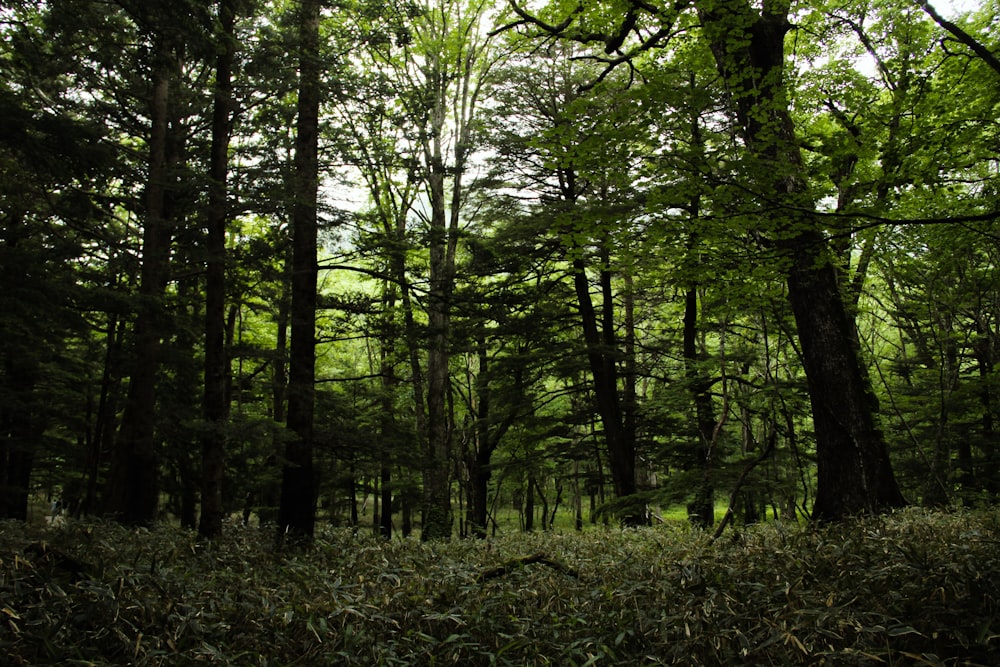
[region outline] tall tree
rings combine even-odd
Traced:
[[[812,406],[817,443],[818,481],[814,518],[834,520],[865,512],[879,512],[905,503],[894,477],[885,441],[877,423],[877,404],[864,368],[838,280],[835,260],[814,211],[788,105],[784,76],[784,38],[790,27],[787,1],[767,1],[759,12],[747,0],[725,0],[721,2],[696,1],[704,32],[727,86],[731,107],[754,168],[750,176],[759,196],[781,207],[769,225],[774,241],[785,256],[789,297],[797,328]]]
[[[228,189],[229,153],[232,119],[232,74],[236,50],[235,25],[236,0],[220,0],[217,4],[217,51],[212,119],[209,172],[209,194],[206,215],[206,225],[205,346],[203,408],[206,425],[202,438],[201,511],[198,530],[201,535],[211,537],[221,534],[223,514],[222,489],[225,459],[226,426],[229,410],[229,363],[226,345],[226,232],[229,215]]]
[[[319,178],[318,149],[322,65],[320,54],[321,0],[301,0],[297,8],[299,78],[292,197],[291,333],[287,395],[287,424],[292,436],[286,446],[278,520],[279,542],[288,534],[291,541],[310,541],[314,535],[317,483],[313,460],[314,438],[317,277],[318,211],[317,202]]]
[[[515,175],[520,200],[531,194],[531,211],[520,224],[534,224],[559,240],[557,246],[568,266],[583,344],[581,352],[589,369],[594,411],[600,422],[616,496],[623,500],[636,493],[637,424],[633,274],[638,263],[634,257],[631,220],[638,201],[629,181],[634,165],[636,147],[644,142],[638,105],[632,105],[627,92],[618,80],[594,87],[601,70],[578,63],[574,49],[553,47],[506,72],[506,87],[495,95],[511,112],[507,118],[497,119],[498,153]],[[626,502],[621,505],[622,521],[634,524],[644,521],[643,505]]]
[[[139,289],[139,304],[133,331],[133,363],[121,427],[112,456],[105,511],[129,523],[151,523],[157,516],[159,495],[158,462],[155,439],[157,388],[162,336],[167,312],[164,301],[170,268],[170,255],[175,222],[170,210],[171,181],[176,179],[174,168],[178,159],[176,128],[172,128],[171,91],[179,80],[180,68],[181,34],[171,23],[179,18],[158,2],[138,9],[135,18],[151,43],[149,70],[150,88],[147,113],[149,118],[148,159],[144,197],[142,260]]]
[[[423,506],[422,539],[449,539],[452,533],[451,490],[454,464],[452,416],[449,405],[453,301],[456,278],[456,260],[467,201],[467,167],[475,145],[476,120],[483,83],[491,66],[489,40],[484,27],[490,4],[480,1],[433,0],[415,7],[409,6],[396,12],[411,19],[405,29],[398,29],[395,39],[372,41],[370,54],[388,74],[386,84],[392,89],[413,128],[408,140],[414,155],[408,166],[422,187],[422,200],[409,212],[424,227],[428,262],[427,289],[424,301],[427,323],[424,345],[426,372],[421,374],[413,363],[413,381],[426,380],[425,393],[419,396],[418,425],[424,428],[418,435],[422,448]],[[398,245],[393,263],[393,277],[402,288],[403,307],[408,296],[399,261],[404,258]],[[413,349],[410,360],[416,361]]]

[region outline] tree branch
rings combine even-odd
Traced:
[[[519,558],[510,559],[503,564],[497,567],[482,571],[475,580],[479,583],[504,576],[529,564],[543,564],[561,573],[574,578],[579,578],[579,572],[572,568],[541,553]]]
[[[943,18],[928,1],[923,0],[920,5],[926,13],[941,27],[951,34],[959,41],[967,46],[982,59],[1000,76],[1000,60],[980,42],[971,36],[955,24]]]

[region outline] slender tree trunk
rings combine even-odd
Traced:
[[[635,474],[635,440],[626,432],[623,422],[623,412],[619,397],[616,360],[614,354],[616,347],[614,336],[611,296],[609,292],[609,276],[602,275],[603,306],[601,326],[598,325],[597,311],[594,307],[584,261],[580,259],[573,259],[574,284],[593,383],[594,393],[607,447],[609,464],[616,497],[623,498],[635,494],[637,489]],[[622,521],[629,525],[638,525],[644,522],[643,513],[634,507],[622,516]]]
[[[992,332],[977,317],[977,328],[978,341],[975,347],[980,383],[979,397],[982,411],[980,422],[982,432],[981,437],[984,458],[978,479],[974,480],[979,488],[985,489],[994,498],[996,494],[998,482],[995,450],[997,441],[994,417],[994,408],[993,393],[990,388],[991,380],[994,376],[994,346]]]
[[[533,532],[534,528],[535,502],[534,489],[535,491],[535,481],[533,475],[529,475],[525,494],[524,509],[524,521],[523,530],[526,532]]]
[[[299,92],[297,110],[297,132],[294,162],[294,200],[292,212],[291,333],[288,391],[287,425],[292,437],[286,446],[278,520],[279,542],[287,534],[291,542],[310,542],[314,536],[317,486],[313,462],[315,391],[315,323],[317,299],[317,245],[318,141],[321,69],[319,52],[320,0],[301,0],[299,8]]]
[[[155,446],[156,392],[165,315],[163,302],[169,271],[172,228],[167,211],[170,173],[169,142],[169,91],[178,66],[164,38],[156,37],[150,105],[149,163],[145,196],[145,215],[143,235],[143,253],[139,288],[140,304],[133,329],[134,359],[122,424],[111,462],[106,500],[106,511],[125,523],[150,524],[157,518],[159,490],[158,463]]]
[[[477,340],[478,371],[475,382],[475,389],[477,398],[475,415],[476,421],[469,470],[470,497],[469,518],[470,528],[474,537],[483,538],[487,536],[488,502],[488,493],[489,483],[492,476],[491,461],[495,446],[495,442],[490,433],[492,398],[489,359],[485,335],[480,335]]]
[[[864,512],[876,512],[905,504],[893,474],[885,441],[876,424],[876,401],[862,366],[851,319],[844,303],[832,253],[817,221],[805,212],[814,208],[802,175],[803,167],[783,86],[784,37],[789,28],[787,0],[765,0],[763,12],[758,12],[748,0],[696,1],[704,32],[729,90],[731,104],[751,158],[757,162],[757,184],[762,196],[789,208],[773,220],[778,245],[787,254],[787,287],[800,342],[816,432],[818,482],[814,518],[833,521]]]
[[[93,429],[92,443],[87,453],[86,464],[86,488],[78,513],[84,516],[92,513],[97,507],[101,469],[106,455],[111,450],[117,425],[116,418],[121,392],[121,382],[119,366],[124,344],[126,325],[125,321],[117,315],[109,313],[105,333],[105,350],[101,381],[100,391]]]
[[[704,528],[712,527],[715,519],[714,504],[714,488],[712,479],[713,455],[717,429],[710,387],[706,374],[699,366],[701,356],[698,349],[699,319],[698,284],[691,284],[685,293],[685,309],[683,319],[683,354],[685,362],[685,376],[695,409],[695,430],[697,439],[695,453],[701,474],[694,497],[688,507],[689,520],[695,525]],[[704,144],[700,115],[696,112],[691,119],[691,133],[692,143],[703,158]],[[699,239],[693,231],[688,239],[688,261],[697,262]],[[694,194],[689,204],[689,213],[692,219],[700,217],[701,203],[700,195]],[[692,91],[697,88],[694,73],[689,75],[689,84]]]
[[[229,363],[226,346],[226,229],[228,218],[228,157],[231,129],[232,71],[236,45],[234,32],[235,20],[234,0],[219,0],[218,5],[220,31],[217,38],[220,42],[217,60],[212,125],[209,195],[206,217],[207,241],[204,384],[203,409],[206,427],[202,437],[201,512],[198,530],[203,537],[215,537],[222,533],[223,508],[222,495],[226,442],[226,424],[229,415],[228,390]]]
[[[383,285],[383,321],[379,339],[380,350],[379,371],[381,382],[380,446],[379,450],[380,464],[380,488],[382,509],[377,528],[379,534],[387,540],[392,537],[392,475],[393,451],[398,442],[395,408],[395,397],[400,383],[393,364],[396,342],[396,329],[393,325],[393,315],[396,305],[397,284],[388,279]]]
[[[715,419],[709,383],[699,366],[700,358],[697,347],[698,323],[698,305],[697,288],[691,287],[686,291],[683,324],[683,352],[685,363],[685,375],[695,408],[695,421],[697,441],[695,451],[697,458],[697,465],[701,472],[701,479],[695,491],[695,496],[688,508],[689,519],[694,525],[704,528],[710,528],[714,523],[714,490],[711,477],[712,465],[712,451],[714,443]]]

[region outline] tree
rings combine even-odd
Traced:
[[[496,121],[500,157],[520,179],[507,184],[518,190],[517,198],[529,199],[520,224],[533,225],[556,239],[562,255],[569,268],[584,356],[589,369],[595,411],[601,423],[616,496],[623,501],[636,493],[636,387],[633,276],[638,264],[631,238],[634,230],[631,220],[639,200],[629,186],[638,146],[643,143],[641,113],[617,81],[581,91],[599,76],[599,70],[576,63],[572,49],[553,47],[531,62],[508,68],[506,89],[496,94],[511,114]],[[622,520],[634,524],[643,522],[643,507],[632,504],[622,507]]]
[[[106,511],[128,523],[146,524],[156,520],[159,497],[158,463],[155,438],[157,387],[162,333],[166,312],[164,300],[169,274],[171,245],[175,222],[170,208],[171,180],[176,180],[178,137],[172,134],[171,90],[179,78],[181,35],[173,29],[173,21],[179,18],[157,3],[141,9],[135,18],[151,44],[150,71],[148,161],[144,198],[143,251],[139,290],[140,301],[133,331],[133,359],[121,428],[116,442],[108,480]]]
[[[207,236],[206,241],[207,257],[205,295],[205,359],[203,407],[207,427],[202,437],[201,506],[199,533],[207,538],[221,534],[223,514],[222,488],[225,462],[226,426],[229,410],[229,363],[226,340],[226,233],[229,211],[227,180],[229,168],[229,148],[232,129],[232,76],[236,47],[235,34],[236,0],[221,0],[217,3],[218,25],[216,39],[219,43],[216,63],[209,173],[209,195],[206,213]]]
[[[475,145],[476,120],[482,87],[492,64],[489,42],[483,26],[489,8],[487,2],[444,2],[427,3],[415,11],[408,7],[395,13],[412,18],[405,28],[397,26],[395,40],[371,40],[369,53],[389,75],[385,83],[392,91],[412,127],[407,153],[412,155],[409,165],[422,188],[422,200],[406,213],[417,218],[424,228],[428,262],[426,297],[424,302],[427,324],[425,339],[426,373],[418,371],[414,351],[410,351],[413,381],[425,380],[425,394],[418,394],[417,420],[422,447],[423,511],[422,539],[449,539],[452,533],[451,489],[453,465],[453,422],[449,407],[450,383],[451,333],[457,257],[467,198],[466,170]],[[406,285],[397,248],[392,271],[398,285]],[[408,289],[403,290],[404,312]]]
[[[287,421],[292,437],[286,446],[278,521],[279,542],[287,532],[291,541],[310,541],[314,535],[317,480],[313,462],[317,285],[318,266],[317,261],[317,199],[319,179],[318,150],[322,63],[320,59],[320,0],[301,0],[297,9],[299,83],[292,197],[291,319]]]
[[[784,38],[789,28],[787,3],[767,3],[759,13],[746,0],[730,0],[720,3],[696,2],[704,31],[727,87],[738,129],[754,162],[753,183],[760,197],[783,208],[772,224],[778,246],[785,255],[789,298],[796,323],[812,405],[817,444],[818,484],[813,518],[834,520],[865,512],[880,512],[905,503],[894,478],[885,441],[877,425],[877,404],[862,363],[837,276],[835,262],[817,221],[810,213],[814,209],[803,172],[803,165],[789,111],[782,72],[784,63]]]

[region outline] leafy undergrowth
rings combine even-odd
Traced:
[[[222,540],[206,545],[178,529],[135,530],[104,523],[70,523],[54,530],[0,523],[0,655],[11,665],[78,664],[398,665],[773,664],[1000,665],[1000,511],[935,513],[912,510],[887,517],[822,528],[754,527],[711,544],[704,535],[681,528],[509,536],[493,540],[427,544],[410,541],[384,542],[338,530],[325,535],[307,552],[282,556],[271,550],[271,533],[233,527]]]

